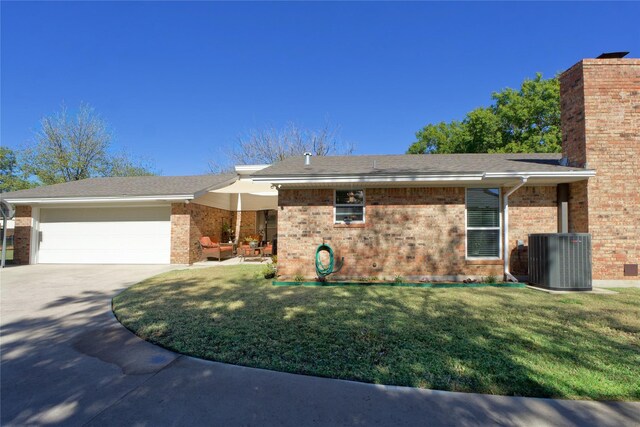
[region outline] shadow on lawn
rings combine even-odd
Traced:
[[[601,360],[617,360],[620,365],[637,366],[637,347],[606,336],[588,324],[597,315],[586,313],[579,306],[563,307],[560,313],[555,298],[522,290],[488,289],[468,291],[392,288],[279,288],[254,278],[255,270],[235,268],[227,279],[216,278],[218,270],[203,270],[157,278],[131,289],[113,301],[116,313],[126,326],[147,339],[177,351],[208,359],[254,367],[377,383],[495,394],[547,397],[580,396],[584,398],[607,399],[625,398],[582,388],[569,377],[555,374],[546,369],[588,369],[611,381],[622,380]],[[618,320],[604,316],[596,320],[614,325]],[[548,303],[533,305],[526,298],[536,298]],[[548,365],[539,368],[532,360]],[[640,392],[625,397],[640,398]]]
[[[271,287],[268,282],[253,280],[253,270],[234,267],[236,272],[228,283],[215,279],[215,270],[203,270],[190,280],[185,280],[193,271],[170,273],[147,281],[116,298],[117,307],[130,326],[167,323],[165,331],[154,339],[164,345],[180,349],[180,338],[189,332],[198,331],[190,343],[207,358],[275,369],[336,376],[371,381],[414,385],[437,379],[446,387],[475,380],[481,385],[496,383],[507,390],[508,377],[489,381],[474,375],[474,369],[488,370],[484,356],[501,362],[495,366],[498,373],[532,377],[527,381],[549,394],[558,390],[544,385],[504,347],[493,347],[490,339],[503,336],[496,319],[483,319],[487,311],[474,309],[473,301],[454,300],[441,310],[443,292],[428,290],[398,289],[403,295],[420,294],[419,300],[406,303],[380,288],[355,289],[335,288],[286,289]],[[388,423],[400,421],[406,413],[420,413],[437,424],[457,423],[477,424],[481,419],[487,423],[524,424],[520,409],[499,398],[469,400],[458,395],[411,395],[379,389],[366,392],[366,400],[350,402],[350,391],[357,392],[357,383],[323,383],[302,377],[264,380],[262,395],[255,385],[255,378],[269,374],[262,371],[245,372],[182,358],[170,368],[179,370],[170,380],[155,375],[156,383],[146,382],[151,375],[135,369],[139,344],[154,348],[151,354],[166,353],[137,339],[117,324],[109,312],[109,303],[117,289],[66,293],[34,311],[10,320],[5,312],[0,330],[2,342],[1,384],[2,406],[0,425],[85,424],[117,401],[119,406],[95,419],[98,425],[119,423],[108,417],[118,415],[127,404],[141,425],[154,417],[158,424],[195,424],[219,418],[221,425],[240,420],[245,424],[256,424],[255,414],[269,414],[273,423],[286,424],[290,411],[309,416],[308,420],[334,420],[333,424],[347,424],[343,418],[330,418],[338,412],[354,417],[349,424],[376,423],[376,407],[391,415]],[[537,400],[521,400],[522,409],[541,418],[580,425],[601,424],[629,424],[638,416],[628,404],[613,403],[583,412],[565,402],[551,402],[543,409]],[[491,294],[491,304],[521,307],[512,293],[499,290]],[[135,349],[118,361],[99,353],[107,343],[110,357],[121,348]],[[430,366],[441,366],[436,379],[429,379]],[[462,352],[454,343],[468,342],[469,353]],[[284,412],[273,415],[272,398]],[[450,319],[461,319],[465,334]],[[297,394],[307,398],[291,408]],[[460,364],[467,366],[470,372],[458,372]],[[405,328],[406,324],[422,325],[417,328]],[[612,345],[603,340],[598,346]],[[83,354],[86,343],[91,351]],[[144,361],[145,368],[154,361]]]

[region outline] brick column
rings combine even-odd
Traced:
[[[171,264],[191,264],[190,253],[190,245],[191,241],[190,236],[190,229],[191,215],[187,204],[183,203],[172,203],[171,208]]]
[[[191,264],[201,260],[202,254],[199,242],[200,237],[205,236],[209,237],[214,241],[220,242],[223,222],[231,222],[231,212],[226,210],[193,203],[175,203],[171,205],[171,264]]]
[[[639,276],[629,276],[624,265],[634,266],[640,263],[640,244],[637,237],[640,221],[640,161],[640,134],[637,127],[640,122],[640,58],[624,59],[585,59],[560,75],[561,114],[563,146],[563,154],[572,165],[583,166],[596,170],[596,176],[587,181],[571,183],[569,205],[569,231],[592,233],[593,280],[639,280]]]
[[[31,206],[16,206],[14,240],[14,262],[17,264],[30,264],[32,224],[32,210]]]

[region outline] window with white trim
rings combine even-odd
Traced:
[[[466,192],[466,242],[467,258],[492,259],[500,258],[501,226],[500,203],[500,188],[468,188]]]
[[[352,223],[364,223],[365,218],[364,213],[364,190],[335,190],[334,209],[334,222],[347,224]]]

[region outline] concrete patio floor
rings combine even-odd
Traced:
[[[266,263],[270,263],[271,259],[268,257],[248,257],[244,258],[239,256],[235,256],[230,258],[229,258],[218,261],[214,259],[201,261],[194,263],[190,268],[216,267],[234,265],[245,264]]]
[[[205,361],[172,353],[141,340],[120,325],[111,313],[110,299],[125,288],[147,277],[175,268],[168,266],[107,266],[38,265],[6,268],[0,272],[1,311],[0,336],[2,343],[0,424],[5,425],[261,425],[480,425],[491,424],[532,426],[539,425],[612,426],[640,424],[640,403],[573,401],[467,394],[375,385],[282,373]]]

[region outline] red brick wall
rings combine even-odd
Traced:
[[[221,229],[223,221],[230,222],[233,212],[194,203],[173,203],[171,210],[171,264],[190,264],[201,260],[202,256],[199,244],[199,238],[206,235],[216,241],[220,241],[221,235]]]
[[[31,206],[16,206],[14,240],[14,262],[18,264],[30,264],[30,250],[32,223],[32,210]]]
[[[525,185],[509,197],[509,230],[510,270],[513,275],[528,275],[528,235],[534,233],[557,233],[557,186],[551,186],[529,187]],[[517,240],[522,240],[525,245],[521,248],[517,247]]]
[[[208,236],[215,242],[220,242],[222,235],[222,227],[223,223],[231,224],[233,212],[221,209],[200,205],[195,203],[191,203],[191,223],[192,231],[196,236],[197,234],[196,241],[202,236]]]
[[[257,235],[257,230],[256,226],[257,222],[257,211],[242,211],[240,212],[234,212],[234,216],[233,214],[234,221],[232,226],[234,231],[236,230],[236,226],[237,214],[241,214],[240,225],[239,242],[242,243],[244,238],[249,235]]]
[[[567,158],[572,166],[584,167],[586,160],[586,148],[584,143],[585,133],[584,88],[584,83],[581,62],[562,74],[560,82],[561,114],[562,147],[563,153],[563,157]]]
[[[279,190],[278,251],[279,272],[285,277],[300,275],[311,278],[315,276],[315,250],[324,239],[334,250],[337,259],[345,258],[344,267],[334,278],[376,277],[389,280],[398,275],[408,278],[419,278],[423,276],[485,276],[491,274],[502,277],[503,261],[465,261],[465,188],[416,188],[366,189],[366,224],[339,225],[333,224],[333,189]],[[525,186],[511,197],[512,228],[510,232],[511,247],[515,249],[517,239],[526,240],[527,233],[556,231],[557,216],[555,187],[530,188]]]
[[[588,207],[589,203],[588,192],[588,181],[580,181],[569,184],[569,195],[568,212],[569,232],[581,233],[585,233],[589,232],[589,218]]]
[[[585,59],[561,75],[563,151],[572,163],[580,164],[586,162],[588,167],[596,170],[596,176],[590,179],[587,185],[573,184],[571,188],[573,206],[570,210],[570,221],[572,229],[579,231],[587,230],[592,234],[593,246],[593,279],[639,279],[623,276],[623,263],[640,263],[640,241],[637,237],[640,231],[640,134],[640,59]]]

